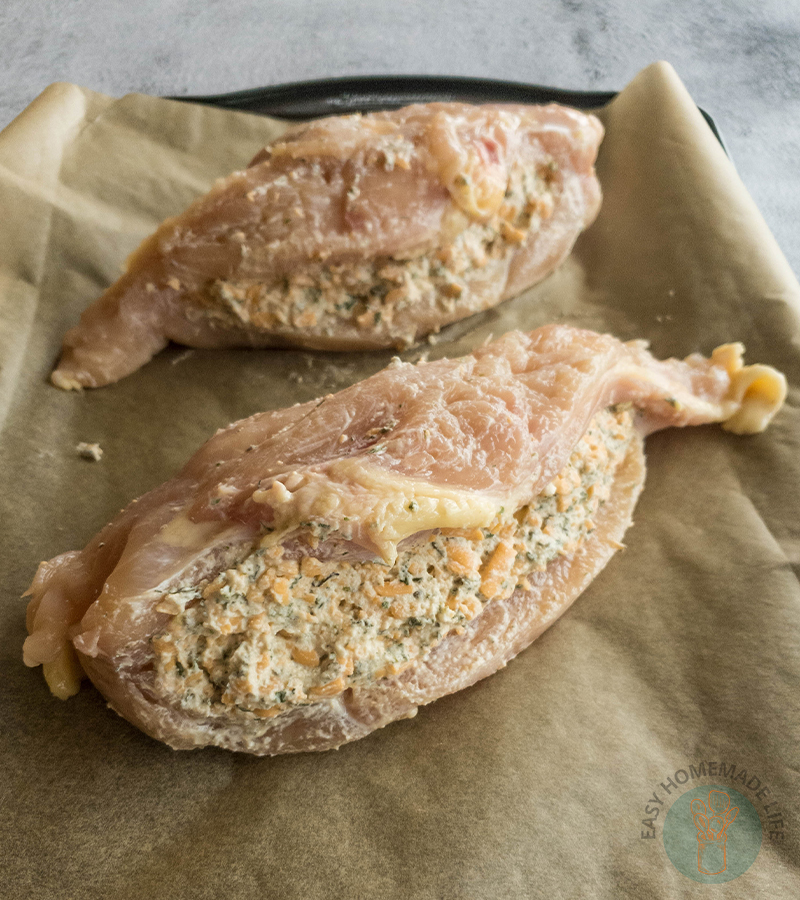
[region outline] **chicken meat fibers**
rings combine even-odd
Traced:
[[[360,116],[335,117],[292,128],[259,153],[248,168],[224,178],[180,215],[166,220],[129,258],[126,273],[84,312],[78,325],[67,332],[52,382],[61,388],[95,387],[112,383],[138,369],[171,341],[199,348],[292,346],[330,350],[359,350],[408,346],[447,324],[493,306],[540,281],[566,257],[582,229],[592,222],[600,206],[600,191],[593,166],[603,131],[598,118],[560,106],[436,104]]]
[[[623,537],[644,479],[643,436],[666,427],[718,422],[733,433],[761,432],[784,401],[784,376],[764,365],[743,366],[741,344],[722,345],[710,356],[656,361],[641,342],[623,343],[612,337],[563,326],[548,326],[527,334],[512,332],[466,357],[414,364],[395,361],[376,375],[326,398],[240,420],[214,435],[173,479],[131,504],[84,548],[42,563],[30,589],[25,663],[42,666],[52,691],[63,698],[76,692],[84,671],[121,716],[176,749],[213,745],[258,754],[330,749],[362,736],[495,672],[553,623],[604,566]]]

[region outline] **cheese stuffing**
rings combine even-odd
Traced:
[[[420,659],[451,633],[459,633],[492,601],[508,598],[515,590],[529,588],[526,578],[560,556],[571,554],[594,528],[593,516],[609,496],[614,475],[634,436],[631,409],[614,406],[597,414],[563,470],[532,502],[516,510],[501,509],[489,528],[434,530],[401,545],[395,564],[322,556],[327,543],[337,536],[321,523],[305,523],[306,538],[320,555],[295,557],[281,546],[270,545],[267,539],[249,551],[241,561],[202,585],[173,590],[162,597],[156,609],[172,616],[166,627],[152,639],[156,692],[164,699],[193,714],[271,717],[293,707],[313,703],[399,672]]]
[[[413,343],[413,334],[405,335],[392,326],[395,315],[410,307],[431,306],[451,316],[457,309],[464,315],[475,313],[498,300],[484,296],[483,279],[479,279],[477,291],[471,282],[474,274],[502,263],[553,214],[558,188],[553,176],[557,167],[553,160],[534,171],[520,166],[511,171],[504,200],[497,214],[487,222],[471,221],[458,212],[452,217],[455,233],[438,248],[409,253],[402,257],[384,257],[338,265],[311,264],[305,270],[269,283],[257,280],[248,281],[216,280],[210,287],[208,313],[242,324],[264,329],[307,328],[331,335],[344,320],[358,329],[397,337],[396,346],[403,347]]]

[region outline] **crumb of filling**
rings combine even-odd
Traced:
[[[498,299],[485,297],[486,285],[475,286],[474,278],[511,254],[552,215],[557,188],[554,161],[533,170],[519,168],[512,171],[502,207],[489,222],[471,221],[439,247],[408,254],[408,258],[382,257],[345,265],[317,265],[273,282],[217,280],[209,287],[210,308],[235,323],[272,331],[310,330],[332,336],[344,323],[356,329],[395,338],[399,346],[411,345],[416,335],[404,333],[409,324],[396,327],[395,319],[405,310],[421,307],[439,309],[447,316],[458,310],[461,315],[477,312]]]
[[[615,471],[626,454],[633,435],[633,419],[629,408],[613,407],[599,412],[558,476],[532,502],[515,510],[502,510],[489,528],[438,530],[400,553],[394,565],[313,557],[287,558],[281,546],[256,546],[240,562],[202,585],[177,589],[163,596],[156,609],[173,616],[165,628],[152,639],[155,690],[161,697],[193,714],[271,717],[291,707],[309,704],[396,673],[423,657],[449,634],[460,633],[489,603],[509,597],[515,590],[530,588],[527,577],[560,556],[571,554],[594,529],[593,517],[609,495]],[[306,525],[318,546],[332,535],[325,526]]]
[[[103,455],[103,450],[98,443],[79,442],[75,449],[78,456],[95,462],[100,460]]]

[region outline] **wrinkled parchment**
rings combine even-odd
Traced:
[[[242,165],[283,126],[267,119],[135,95],[114,100],[71,85],[53,85],[0,135],[0,513],[2,677],[0,878],[8,898],[406,898],[798,896],[800,632],[800,452],[800,288],[726,156],[672,70],[663,63],[644,70],[601,115],[608,129],[597,166],[606,198],[599,218],[558,273],[518,299],[443,332],[430,357],[464,353],[491,335],[557,320],[651,341],[655,354],[682,356],[736,339],[746,342],[749,360],[777,365],[791,381],[790,403],[766,434],[740,439],[711,426],[659,434],[648,440],[649,477],[627,545],[563,619],[502,672],[338,752],[262,760],[215,750],[174,753],[116,717],[90,685],[66,703],[50,696],[39,671],[21,665],[25,602],[20,599],[40,560],[80,547],[129,500],[168,478],[214,429],[255,411],[302,401],[347,385],[387,364],[390,354],[346,355],[267,351],[193,351],[172,347],[118,385],[82,393],[63,393],[46,384],[64,332],[118,272],[122,260],[166,215],[178,212],[217,178]],[[679,794],[668,779],[702,761],[734,765],[770,791],[761,798],[737,781],[761,815],[765,838],[753,867],[734,882],[711,888],[685,878],[668,861],[662,839],[663,812]],[[99,442],[105,454],[98,463],[78,457],[76,444]],[[645,808],[653,792],[663,803],[650,840]],[[700,776],[689,783],[732,783]]]

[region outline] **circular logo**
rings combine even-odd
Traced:
[[[747,798],[731,787],[715,785],[703,785],[688,790],[673,803],[664,819],[663,836],[665,849],[670,860],[681,873],[697,882],[715,884],[729,881],[743,874],[755,860],[762,844],[762,827],[757,811]]]

